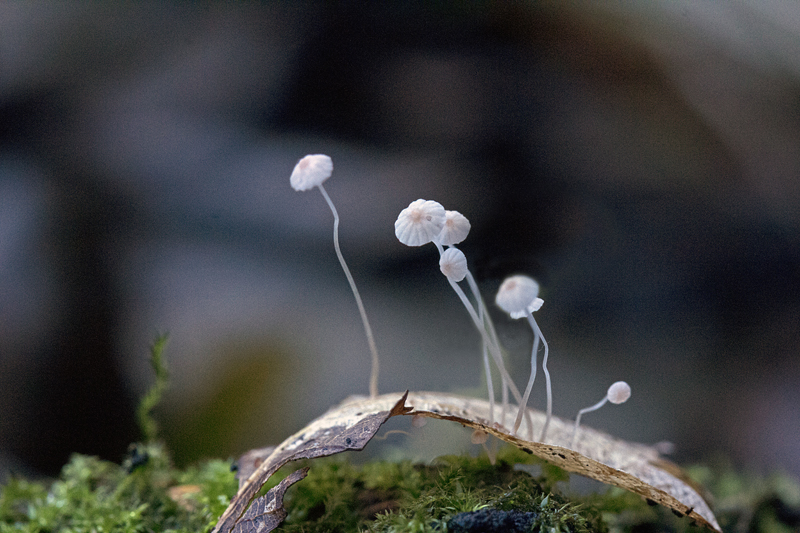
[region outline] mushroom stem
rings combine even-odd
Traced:
[[[476,282],[470,271],[467,270],[466,278],[469,286],[478,305],[479,318],[481,318],[483,322],[487,332],[496,345],[500,345],[493,323],[481,295]],[[502,396],[503,400],[503,404],[501,414],[502,423],[505,424],[505,416],[508,400],[508,385],[503,377],[502,382],[503,392]],[[493,392],[493,386],[490,389],[490,402],[493,408],[494,399]],[[491,375],[487,370],[487,380],[491,383]],[[484,346],[484,355],[486,352],[486,346]],[[501,363],[504,363],[501,357]]]
[[[507,393],[505,389],[510,379],[503,363],[502,356],[499,349],[499,345],[493,325],[483,302],[476,283],[469,270],[467,269],[465,276],[472,291],[477,305],[472,304],[458,284],[448,276],[448,281],[467,309],[483,339],[484,353],[487,348],[492,346],[496,348],[490,350],[501,375],[504,391],[503,397],[507,402]],[[485,357],[485,368],[490,406],[490,423],[494,423],[495,399],[490,366]],[[433,240],[441,258],[445,252],[441,242]],[[505,402],[500,416],[505,416]],[[518,401],[522,401],[517,389],[516,397]]]
[[[508,385],[513,395],[519,404],[521,410],[527,413],[527,417],[529,428],[532,428],[532,421],[523,404],[521,394],[511,379],[502,362],[502,355],[498,345],[489,335],[484,324],[478,316],[473,306],[469,301],[465,293],[457,283],[448,277],[448,281],[453,289],[461,300],[482,337],[485,344],[489,349],[494,361],[500,372],[503,379]],[[441,247],[437,242],[437,248]]]
[[[631,397],[631,388],[625,381],[617,381],[610,386],[604,399],[593,406],[580,410],[577,415],[573,432],[573,436],[570,445],[573,450],[577,437],[580,421],[582,414],[596,410],[603,406],[607,402],[614,404],[620,404],[625,402]]]
[[[482,353],[485,373],[487,381],[487,385],[490,407],[490,413],[489,418],[490,424],[494,424],[494,413],[495,397],[488,352],[488,346],[483,342]],[[504,409],[501,414],[501,420],[504,418],[505,412]]]
[[[334,217],[334,227],[333,234],[335,250],[340,263],[349,283],[357,304],[360,313],[372,358],[372,367],[369,385],[370,397],[374,398],[378,396],[378,384],[379,362],[378,354],[374,338],[363,303],[353,278],[342,254],[339,243],[338,229],[339,225],[339,218],[338,213],[332,201],[325,190],[321,182],[317,186],[328,204]]]
[[[526,406],[536,377],[538,364],[537,360],[539,344],[539,336],[535,334],[535,337],[531,354],[531,373],[525,390],[523,396],[521,406],[518,412],[514,425],[514,433],[516,433],[521,423],[522,417],[524,410],[524,406]],[[531,440],[533,437],[531,434]]]
[[[580,410],[577,415],[574,427],[572,439],[570,444],[570,448],[573,449],[576,441],[581,418],[583,414],[589,412],[594,411],[602,407],[608,400],[607,396],[600,401],[594,405]]]
[[[552,393],[550,376],[547,365],[549,350],[548,344],[543,335],[531,312],[528,311],[527,316],[530,324],[534,331],[537,338],[541,338],[544,348],[543,364],[542,365],[546,381],[547,403],[546,421],[539,441],[544,443],[552,414]],[[535,341],[534,347],[537,348]]]

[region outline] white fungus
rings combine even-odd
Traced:
[[[434,242],[441,255],[445,254],[443,247],[447,246],[451,247],[465,240],[471,228],[469,220],[460,212],[452,210],[446,210],[446,220],[442,230]],[[465,276],[476,303],[475,307],[478,313],[478,317],[484,325],[487,335],[499,346],[495,330],[476,283],[470,271],[466,268]],[[491,374],[490,364],[488,358],[488,344],[484,341],[483,357],[490,403],[490,418],[493,423],[494,403],[494,391]],[[508,401],[508,385],[507,372],[504,367],[502,357],[495,360],[500,370],[503,386],[502,390],[503,406],[501,415],[504,420]]]
[[[330,157],[323,154],[310,154],[300,159],[294,168],[290,178],[290,183],[294,190],[299,191],[305,191],[320,185],[332,175],[333,165]]]
[[[459,243],[465,240],[469,233],[471,226],[468,219],[458,211],[445,210],[446,217],[445,222],[443,227],[436,239],[441,246],[451,246]]]
[[[614,404],[619,404],[623,403],[629,399],[631,395],[631,388],[625,381],[619,381],[612,384],[607,391],[607,397],[608,401]]]
[[[442,205],[435,201],[418,199],[401,211],[395,223],[395,234],[399,241],[408,246],[420,246],[432,242],[443,229],[446,218],[445,210]]]
[[[539,284],[534,280],[526,276],[517,275],[507,278],[501,285],[495,299],[496,304],[513,318],[527,317],[535,336],[531,356],[531,374],[518,411],[514,426],[514,433],[518,430],[536,377],[538,348],[540,339],[544,346],[543,369],[546,380],[547,404],[547,417],[539,440],[544,443],[552,414],[552,393],[550,377],[547,365],[549,347],[538,325],[531,314],[541,308],[544,301],[538,298]]]
[[[468,270],[466,258],[462,251],[454,247],[450,247],[441,254],[439,263],[440,269],[443,274],[451,280],[458,282],[462,281],[465,277]]]
[[[452,250],[452,245],[464,239],[469,231],[469,221],[457,211],[447,211],[437,202],[428,200],[418,199],[402,210],[395,222],[395,234],[400,242],[409,246],[420,246],[432,242],[440,253],[440,269],[462,302],[482,337],[485,349],[484,358],[490,402],[490,422],[494,423],[494,394],[486,350],[490,353],[500,372],[503,383],[504,409],[507,402],[508,389],[510,389],[516,400],[521,403],[522,397],[505,369],[496,334],[475,282],[466,266],[466,259],[460,251]],[[478,304],[474,307],[458,284],[465,276]],[[449,218],[450,223],[449,228],[445,229]],[[451,246],[447,251],[443,246]]]
[[[331,176],[333,168],[332,160],[329,156],[322,154],[307,155],[298,161],[294,168],[290,178],[290,184],[297,191],[305,191],[318,186],[334,217],[334,224],[333,235],[335,252],[351,288],[359,310],[372,358],[372,365],[369,388],[371,397],[375,398],[378,394],[378,384],[379,362],[377,350],[373,335],[364,306],[354,280],[342,254],[339,243],[338,230],[340,220],[336,209],[333,203],[322,184],[326,180]]]
[[[495,302],[502,309],[508,313],[512,318],[517,319],[524,317],[528,314],[539,310],[544,302],[538,297],[539,287],[537,282],[529,277],[521,275],[517,275],[506,278],[498,291]]]
[[[629,399],[631,395],[631,388],[625,381],[617,381],[610,386],[605,397],[601,401],[594,405],[580,410],[577,415],[574,427],[570,448],[574,448],[582,415],[589,412],[594,411],[602,407],[606,402],[610,402],[614,404],[619,404],[623,403]]]

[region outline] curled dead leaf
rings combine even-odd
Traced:
[[[259,533],[272,531],[286,518],[287,512],[283,506],[283,495],[288,488],[298,481],[305,478],[310,468],[306,467],[295,471],[285,478],[277,485],[268,491],[266,495],[256,499],[247,511],[236,524],[232,533]]]
[[[249,458],[260,463],[255,467],[240,460],[240,472],[251,472],[247,479],[240,475],[240,488],[214,528],[215,533],[230,533],[241,520],[245,511],[255,495],[272,475],[281,467],[291,461],[329,456],[349,450],[362,450],[389,417],[408,413],[412,408],[404,406],[408,392],[395,395],[393,404],[386,396],[380,396],[385,401],[378,403],[381,407],[388,405],[386,409],[377,410],[368,403],[364,406],[345,403],[330,410],[276,447],[265,458],[258,453],[252,453]],[[273,529],[261,529],[259,533],[266,533]]]
[[[348,450],[361,450],[389,417],[397,415],[410,415],[451,420],[492,435],[567,470],[628,490],[660,504],[709,528],[721,532],[713,513],[701,495],[702,490],[691,482],[679,467],[662,458],[655,448],[617,439],[594,429],[582,426],[573,450],[569,447],[573,431],[573,423],[555,417],[551,419],[547,442],[537,442],[512,435],[508,426],[513,423],[512,414],[507,412],[504,420],[501,406],[495,406],[494,417],[489,417],[489,401],[434,392],[383,394],[375,398],[351,397],[333,408],[275,448],[250,451],[240,461],[240,489],[216,526],[215,533],[228,533],[236,526],[253,497],[272,474],[289,461],[326,456]],[[541,428],[545,421],[545,414],[528,408],[531,425]],[[533,427],[522,426],[520,433],[533,434]],[[497,422],[490,425],[490,418]],[[265,533],[272,529],[260,529]]]

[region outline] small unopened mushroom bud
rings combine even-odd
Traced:
[[[625,381],[619,381],[612,384],[607,391],[607,397],[608,401],[614,404],[619,404],[623,403],[629,399],[631,395],[631,388]]]
[[[614,404],[619,404],[623,403],[629,399],[631,395],[631,388],[625,381],[617,381],[610,386],[605,397],[601,401],[594,405],[580,410],[577,415],[574,427],[572,440],[570,447],[574,449],[575,444],[582,415],[589,412],[594,411],[602,407],[606,402],[610,402]]]

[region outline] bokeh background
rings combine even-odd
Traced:
[[[479,337],[439,271],[434,247],[406,248],[393,237],[396,214],[415,198],[434,199],[469,216],[473,230],[462,246],[488,301],[506,275],[524,272],[539,279],[545,304],[537,318],[550,344],[556,414],[567,417],[602,398],[610,382],[625,378],[634,388],[630,402],[586,416],[585,423],[640,442],[674,442],[677,462],[695,461],[720,452],[740,465],[800,472],[800,7],[792,0],[589,2],[375,2],[162,3],[0,2],[0,472],[55,474],[73,451],[119,460],[138,435],[133,415],[135,402],[153,380],[146,356],[156,334],[168,331],[171,390],[156,414],[178,462],[237,453],[279,441],[349,394],[367,392],[369,357],[358,314],[331,245],[332,217],[318,192],[295,193],[288,185],[294,162],[307,153],[331,154],[336,170],[326,186],[342,216],[341,243],[369,312],[382,358],[381,392],[431,389],[482,395]],[[531,332],[494,309],[496,323],[520,387],[528,379]],[[532,404],[542,407],[544,383],[538,383]]]

